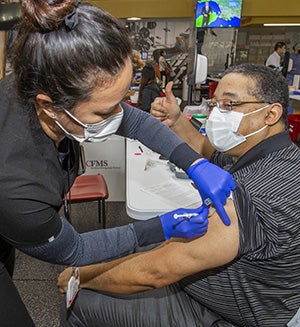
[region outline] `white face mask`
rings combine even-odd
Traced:
[[[108,137],[116,133],[121,124],[123,117],[123,110],[121,107],[121,112],[117,113],[98,123],[92,124],[85,124],[80,121],[68,111],[64,110],[66,114],[74,120],[84,128],[84,137],[79,137],[69,132],[54,118],[55,122],[62,130],[66,135],[66,136],[79,142],[102,142],[108,139]]]
[[[260,132],[265,129],[267,125],[256,131],[245,136],[238,133],[237,132],[243,117],[256,113],[268,107],[269,104],[252,112],[245,114],[239,112],[233,111],[221,112],[218,107],[214,107],[207,121],[205,126],[206,132],[210,142],[214,147],[217,150],[221,152],[225,152],[233,148],[246,141],[247,138]]]

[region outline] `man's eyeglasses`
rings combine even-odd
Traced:
[[[210,111],[215,107],[216,107],[222,112],[226,112],[231,111],[236,107],[246,104],[251,104],[268,103],[270,102],[262,101],[236,101],[224,99],[225,100],[216,100],[212,99],[212,100],[207,101],[206,105],[208,106],[209,111]]]

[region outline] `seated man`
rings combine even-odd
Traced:
[[[166,326],[194,327],[199,326],[284,326],[295,314],[300,306],[300,225],[299,214],[300,172],[299,168],[300,150],[291,140],[285,129],[288,103],[288,86],[283,76],[262,65],[243,64],[229,69],[219,83],[210,104],[211,113],[206,124],[207,138],[201,135],[189,122],[178,107],[169,82],[166,91],[166,97],[154,100],[151,113],[167,124],[185,140],[212,162],[228,169],[234,176],[237,186],[225,207],[231,221],[229,226],[224,225],[216,212],[210,216],[207,233],[201,237],[189,240],[171,239],[160,246],[147,252],[138,253],[109,262],[81,268],[81,289],[68,314],[62,312],[62,326],[141,326],[145,327]],[[61,293],[65,291],[71,268],[61,274],[58,283]]]

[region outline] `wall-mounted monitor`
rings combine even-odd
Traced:
[[[195,21],[196,28],[224,28],[239,27],[240,25],[241,12],[242,4],[242,0],[225,0],[205,1],[199,0],[196,4],[196,23]]]

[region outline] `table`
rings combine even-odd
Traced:
[[[207,80],[215,82],[218,82],[222,79],[220,78],[207,76]]]
[[[300,114],[300,95],[298,94],[292,94],[292,92],[289,93],[290,106],[293,110],[293,114]],[[296,90],[299,91],[300,91],[300,90]]]
[[[289,98],[293,100],[300,100],[300,95],[289,94]]]
[[[191,179],[181,179],[176,177],[174,172],[170,170],[167,160],[163,160],[159,159],[160,155],[152,151],[139,142],[128,139],[126,141],[126,206],[127,214],[134,219],[145,220],[180,207],[187,208],[195,208],[200,206],[202,202],[198,191],[193,187]]]

